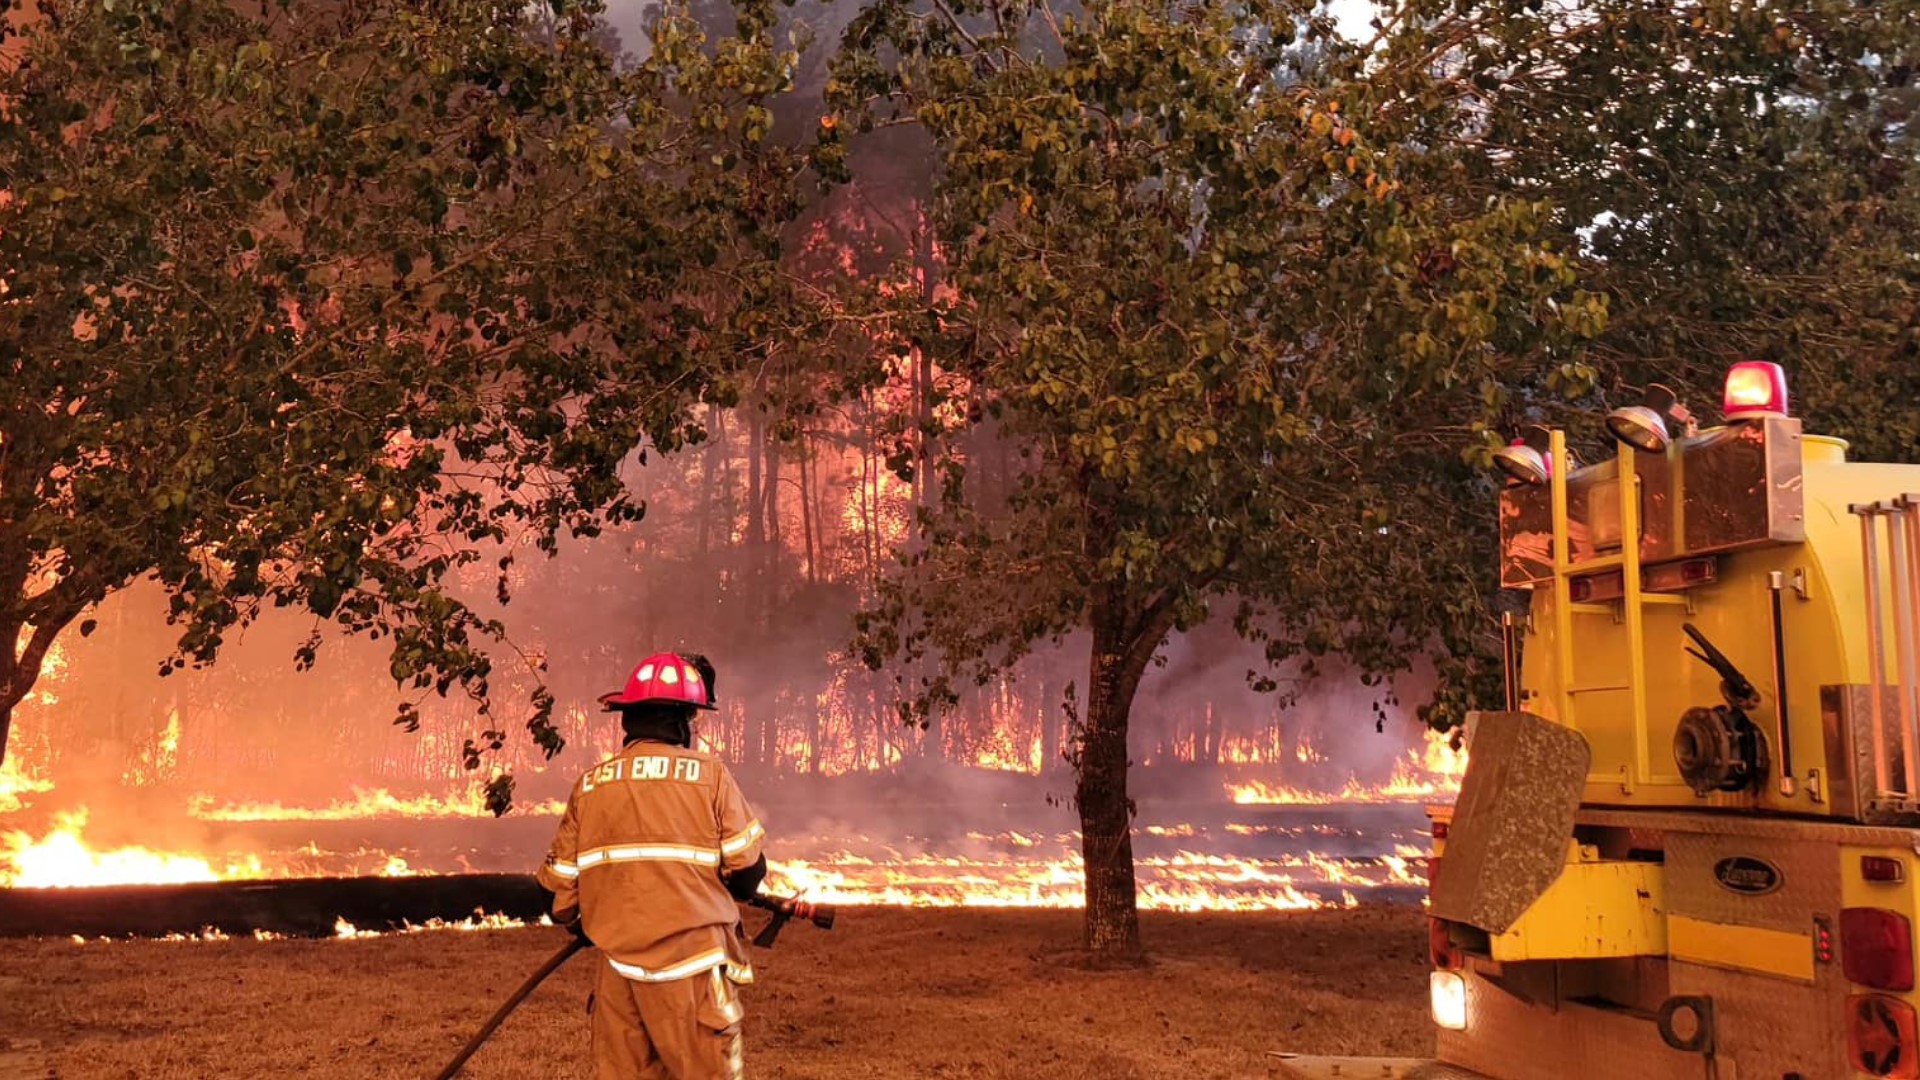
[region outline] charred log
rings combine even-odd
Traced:
[[[536,922],[546,912],[547,898],[530,875],[478,874],[415,877],[307,879],[85,888],[0,889],[0,937],[117,936],[160,936],[217,930],[234,936],[258,931],[293,936],[331,937],[342,920],[363,931],[385,931],[425,925],[434,920],[458,922],[482,913]]]

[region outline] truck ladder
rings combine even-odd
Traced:
[[[1554,578],[1552,583],[1559,690],[1556,703],[1560,722],[1579,731],[1580,726],[1575,706],[1575,694],[1586,688],[1575,683],[1574,615],[1617,615],[1624,622],[1627,633],[1627,689],[1633,721],[1634,756],[1631,774],[1623,767],[1621,775],[1589,777],[1589,781],[1616,781],[1626,794],[1653,780],[1648,721],[1644,606],[1651,604],[1686,605],[1686,597],[1646,592],[1642,589],[1640,498],[1640,484],[1632,448],[1622,446],[1617,453],[1616,485],[1619,500],[1620,552],[1574,563],[1570,534],[1568,485],[1573,466],[1562,430],[1552,430],[1550,477]],[[1574,604],[1571,590],[1573,578],[1612,569],[1621,571],[1622,589],[1618,610],[1609,604]]]
[[[1890,499],[1848,506],[1861,523],[1868,659],[1871,685],[1870,708],[1874,766],[1874,804],[1905,810],[1913,810],[1920,787],[1920,705],[1920,495],[1907,494]],[[1892,724],[1903,768],[1895,776],[1887,729]],[[1889,642],[1896,672],[1890,674],[1888,659]]]

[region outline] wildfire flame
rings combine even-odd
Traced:
[[[1028,741],[1024,746],[1012,735],[1003,731],[995,731],[993,739],[972,748],[970,762],[974,767],[996,771],[1032,774],[1039,772],[1044,764],[1044,749],[1037,740]]]
[[[172,933],[148,940],[170,942],[222,942],[232,940],[233,936],[215,927],[204,927],[196,933]],[[288,940],[287,935],[259,929],[254,929],[249,936],[256,941],[273,941]],[[76,934],[69,938],[74,945],[102,944],[112,944],[116,939],[104,936],[92,939]]]
[[[29,796],[42,794],[51,790],[53,786],[51,782],[32,777],[22,771],[17,756],[0,765],[0,814],[14,813],[23,809]]]
[[[137,759],[130,763],[121,779],[124,784],[135,786],[159,781],[173,774],[177,767],[182,730],[181,717],[177,711],[170,713],[168,721],[151,746],[142,749]]]
[[[546,915],[532,922],[503,915],[476,911],[473,916],[457,922],[434,918],[420,924],[404,923],[400,928],[386,931],[362,930],[343,918],[337,919],[333,931],[334,940],[352,940],[387,937],[395,935],[445,931],[467,932],[524,928],[530,926],[550,927],[554,924]],[[233,935],[214,927],[204,927],[199,932],[190,934],[172,933],[153,939],[168,942],[223,942],[233,940]],[[258,941],[289,941],[289,935],[256,929],[246,936]],[[74,945],[111,944],[117,939],[106,937],[89,939],[81,935],[73,935],[70,939]]]
[[[1231,801],[1241,805],[1316,805],[1415,802],[1438,798],[1450,798],[1456,793],[1467,764],[1467,752],[1453,747],[1448,734],[1429,730],[1424,747],[1410,749],[1384,784],[1370,785],[1350,776],[1343,787],[1334,791],[1312,790],[1257,780],[1229,782],[1224,786]]]
[[[190,800],[190,814],[198,820],[213,822],[279,822],[402,819],[484,818],[493,816],[486,806],[483,786],[474,783],[460,795],[444,797],[429,795],[410,797],[395,796],[385,789],[355,789],[355,799],[335,802],[323,807],[291,807],[278,803],[250,803],[217,806],[211,796],[197,795]],[[558,815],[564,811],[564,802],[549,801],[530,804],[516,804],[513,813],[531,815]]]
[[[931,907],[1020,907],[1075,908],[1084,903],[1083,866],[1077,851],[1079,835],[1008,832],[996,835],[967,834],[967,856],[904,852],[867,838],[856,838],[862,850],[772,859],[769,888],[826,903]],[[1357,895],[1382,887],[1418,887],[1425,882],[1417,866],[1425,854],[1412,844],[1394,843],[1392,855],[1332,856],[1313,851],[1267,857],[1195,851],[1145,852],[1135,858],[1140,907],[1151,911],[1293,910],[1356,905]],[[304,876],[292,863],[267,865],[257,856],[219,863],[199,855],[134,848],[94,850],[84,841],[85,813],[57,817],[54,830],[41,840],[13,831],[0,844],[0,885],[19,887],[74,887]],[[1339,835],[1325,826],[1227,826],[1228,834],[1286,840]],[[1143,827],[1144,838],[1209,843],[1210,830],[1192,825]],[[387,876],[433,874],[391,854],[375,873]],[[795,837],[786,844],[809,854],[823,849],[828,837]],[[457,929],[494,928],[518,924],[494,916],[452,926]],[[371,936],[343,922],[338,937]]]
[[[1144,910],[1288,910],[1348,906],[1374,890],[1416,890],[1424,886],[1424,850],[1412,843],[1414,826],[1389,805],[1446,799],[1456,791],[1467,757],[1436,732],[1400,759],[1386,782],[1369,785],[1352,776],[1337,790],[1311,790],[1258,780],[1228,782],[1224,791],[1234,805],[1251,808],[1296,805],[1377,806],[1359,827],[1350,817],[1307,823],[1255,809],[1234,821],[1143,820],[1135,830],[1138,900]],[[826,903],[946,907],[1080,907],[1085,900],[1079,835],[1071,831],[1027,830],[929,840],[919,847],[846,835],[774,838],[769,888]],[[83,809],[54,815],[41,836],[18,830],[0,834],[0,887],[73,887],[359,874],[396,877],[469,870],[459,853],[359,850],[342,856],[303,838],[297,848],[221,854],[92,844],[87,840],[88,813]],[[209,823],[461,820],[487,818],[483,790],[476,784],[451,795],[400,796],[385,789],[356,790],[353,797],[315,808],[266,803],[220,803],[203,795],[190,800],[190,816]],[[1020,771],[1031,767],[1039,746],[1008,739],[978,742],[972,756],[983,765]],[[12,764],[0,774],[0,810],[12,809],[53,787]],[[449,927],[478,930],[519,924],[484,916]],[[520,807],[522,815],[558,815],[560,802]],[[1286,749],[1305,763],[1318,754],[1304,742]],[[158,769],[167,763],[165,736],[149,762]],[[352,938],[372,935],[342,922],[338,937]],[[1399,832],[1373,833],[1382,821]]]
[[[1042,835],[1011,832],[995,836],[967,835],[972,847],[998,849],[962,856],[904,852],[863,839],[872,849],[793,858],[770,857],[769,889],[825,903],[854,906],[1079,908],[1084,902],[1084,868],[1077,833]],[[1262,856],[1200,852],[1183,847],[1169,852],[1142,852],[1134,858],[1138,901],[1142,909],[1177,911],[1284,910],[1353,906],[1357,894],[1388,886],[1424,887],[1423,850],[1410,844],[1396,842],[1390,855],[1331,856],[1313,852]],[[1227,832],[1283,840],[1325,835],[1319,828],[1229,826]],[[1141,832],[1155,839],[1209,840],[1209,829],[1193,825],[1147,826]],[[814,850],[813,837],[788,842],[801,850]]]
[[[449,921],[437,918],[430,919],[421,924],[405,923],[398,929],[385,931],[362,930],[344,918],[337,919],[334,928],[334,939],[341,940],[377,938],[399,934],[414,934],[426,932],[451,931],[467,932],[523,928],[530,925],[553,926],[551,920],[544,915],[533,923],[504,915],[477,911],[471,916],[461,921]]]
[[[187,854],[158,852],[137,846],[97,852],[81,838],[89,816],[84,809],[56,815],[53,831],[39,841],[23,831],[12,831],[0,837],[0,887],[72,887],[135,884],[176,884],[269,876],[257,856],[229,863],[218,870],[205,858]]]
[[[1084,906],[1083,864],[1077,856],[1030,862],[1004,862],[932,857],[878,865],[853,856],[838,856],[826,864],[807,860],[790,860],[770,864],[769,889],[837,905],[997,908],[1078,908]],[[1358,901],[1351,889],[1345,889],[1332,901],[1304,891],[1289,873],[1280,873],[1255,860],[1183,852],[1167,857],[1146,857],[1135,860],[1139,908],[1172,911],[1291,910],[1357,906]],[[1367,888],[1377,883],[1358,875],[1342,873],[1355,884]]]
[[[316,845],[305,845],[292,857],[269,859],[253,853],[220,857],[134,846],[101,849],[86,838],[88,810],[56,813],[51,829],[39,838],[18,829],[0,835],[0,887],[56,888],[189,883],[337,875],[341,873],[388,877],[428,876],[436,871],[415,869],[403,856],[384,852],[357,852],[342,856],[321,851]]]

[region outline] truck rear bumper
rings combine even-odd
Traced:
[[[1480,1073],[1428,1059],[1397,1058],[1321,1057],[1274,1053],[1270,1055],[1274,1075],[1284,1080],[1487,1080]]]

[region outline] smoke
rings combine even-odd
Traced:
[[[515,769],[526,799],[562,798],[574,775],[617,748],[617,723],[594,704],[644,655],[665,649],[705,652],[719,667],[720,712],[702,715],[700,737],[744,772],[759,778],[896,772],[951,804],[977,801],[972,773],[1050,773],[1047,792],[1066,789],[1063,755],[1071,750],[1068,688],[1084,703],[1088,654],[1084,634],[1039,648],[1003,678],[971,692],[924,730],[901,723],[892,672],[869,673],[847,652],[852,613],[863,600],[857,577],[880,566],[806,566],[791,531],[758,551],[738,540],[697,551],[690,500],[706,482],[695,458],[676,474],[649,467],[653,514],[632,531],[564,545],[557,559],[529,558],[516,565],[514,599],[496,612],[509,621],[516,647],[544,661],[570,748],[551,764],[517,737],[488,766]],[[18,753],[97,806],[106,790],[129,787],[312,807],[382,788],[400,795],[447,794],[475,779],[459,767],[459,746],[487,722],[464,697],[427,701],[422,730],[411,734],[390,725],[398,697],[381,643],[329,635],[312,670],[294,671],[293,653],[314,629],[311,619],[271,612],[228,645],[216,666],[159,676],[170,639],[157,589],[141,586],[113,597],[100,609],[96,634],[64,637],[39,694],[20,711]],[[1431,685],[1431,673],[1419,669],[1390,684],[1368,686],[1337,661],[1321,660],[1317,677],[1307,680],[1296,663],[1272,670],[1259,650],[1218,620],[1170,639],[1142,680],[1132,713],[1132,753],[1143,774],[1244,765],[1279,783],[1338,788],[1348,777],[1380,781],[1420,738],[1411,709]],[[519,652],[503,649],[494,688],[499,712],[508,718],[534,680]],[[818,515],[847,524],[845,471],[827,474]],[[475,581],[469,599],[490,606],[491,582]],[[1250,687],[1250,673],[1274,680],[1273,692]],[[738,521],[711,530],[737,537]]]
[[[490,573],[464,582],[468,599],[509,620],[516,648],[501,651],[495,688],[503,714],[528,683],[522,652],[545,661],[569,749],[549,764],[520,737],[489,765],[516,769],[521,803],[564,798],[577,774],[617,748],[617,722],[594,705],[648,652],[697,649],[716,661],[722,710],[704,715],[696,734],[734,765],[795,884],[829,895],[955,900],[981,889],[1013,902],[1072,903],[1075,852],[1069,692],[1084,704],[1088,658],[1084,634],[1042,648],[923,729],[900,723],[892,672],[868,672],[847,650],[851,619],[897,532],[875,549],[860,534],[900,527],[900,506],[862,498],[875,450],[855,440],[759,450],[784,455],[811,450],[809,512],[786,486],[751,544],[747,416],[721,423],[714,446],[640,470],[652,511],[638,527],[564,545],[553,560],[523,554],[510,570],[512,602],[497,607]],[[214,667],[158,676],[171,640],[158,590],[141,586],[103,604],[94,635],[63,637],[47,680],[20,716],[20,760],[55,780],[54,792],[0,825],[38,836],[57,810],[87,809],[86,843],[99,851],[129,846],[203,854],[216,869],[257,859],[277,874],[489,871],[519,871],[535,863],[551,832],[550,817],[515,816],[499,822],[479,818],[457,750],[483,721],[466,700],[429,701],[419,733],[391,726],[396,691],[381,643],[328,635],[312,671],[293,671],[293,652],[314,629],[311,619],[274,611],[234,638]],[[1248,888],[1282,889],[1275,876],[1334,887],[1415,839],[1414,807],[1242,809],[1226,800],[1226,781],[1245,778],[1330,792],[1381,779],[1420,737],[1406,708],[1333,663],[1309,681],[1293,666],[1269,672],[1258,649],[1216,622],[1170,640],[1142,681],[1132,717],[1141,873],[1165,904],[1240,902]],[[1271,674],[1279,692],[1251,689],[1248,672]],[[1354,864],[1302,866],[1308,852]],[[340,805],[372,807],[367,816],[325,814]],[[294,820],[246,820],[279,809]],[[815,522],[811,561],[801,527]],[[1303,744],[1325,760],[1301,761]]]

